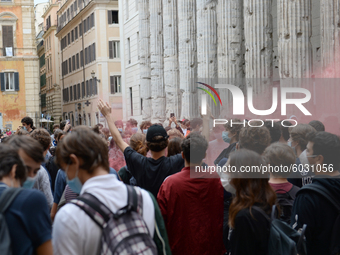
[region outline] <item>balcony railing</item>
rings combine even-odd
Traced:
[[[37,46],[37,51],[39,51],[39,50],[44,44],[44,40],[42,40]]]

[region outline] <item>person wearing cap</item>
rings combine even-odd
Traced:
[[[109,104],[100,100],[98,104],[99,109],[107,121],[112,135],[112,138],[124,154],[125,159],[128,169],[135,178],[137,182],[137,185],[151,192],[156,198],[158,193],[159,189],[165,178],[180,171],[184,166],[184,160],[181,154],[179,154],[169,157],[165,157],[166,151],[168,144],[168,137],[167,133],[163,127],[156,124],[149,127],[146,136],[146,144],[151,152],[151,158],[146,157],[133,150],[122,138],[117,128],[114,123],[114,119],[111,115],[111,108]]]

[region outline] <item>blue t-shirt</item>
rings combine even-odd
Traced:
[[[5,217],[7,224],[11,240],[11,245],[13,254],[20,255],[34,254],[35,250],[41,245],[51,239],[51,232],[52,230],[48,204],[46,199],[43,193],[37,190],[31,189],[25,189],[19,193],[5,213]],[[0,196],[6,188],[6,184],[0,182]]]
[[[65,189],[66,185],[66,174],[63,170],[59,169],[56,177],[54,191],[54,203],[59,204],[61,197]]]

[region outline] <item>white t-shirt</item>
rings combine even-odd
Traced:
[[[56,215],[53,227],[52,239],[54,252],[55,255],[71,255],[75,254],[90,255],[98,254],[100,247],[101,229],[84,211],[74,204],[65,204]],[[118,181],[116,176],[108,174],[94,177],[85,182],[80,193],[88,192],[96,197],[110,209],[114,213],[120,209],[127,205],[127,189],[125,183]],[[155,218],[153,201],[150,196],[145,190],[141,189],[143,198],[143,217],[152,238],[154,234],[154,227]]]

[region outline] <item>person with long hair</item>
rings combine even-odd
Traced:
[[[136,133],[130,138],[130,142],[129,143],[131,148],[136,151],[140,154],[144,156],[146,156],[149,150],[146,145],[146,138],[145,134],[140,133]],[[132,175],[128,169],[127,166],[123,166],[118,172],[118,174],[122,181],[126,184],[131,184],[130,181],[132,177]]]
[[[270,216],[272,207],[276,201],[276,194],[268,182],[269,178],[261,173],[256,172],[252,173],[241,173],[241,169],[248,167],[260,166],[265,164],[261,156],[256,152],[244,149],[231,153],[227,164],[235,169],[237,173],[231,175],[231,179],[230,183],[235,189],[236,196],[233,199],[229,209],[229,225],[232,230],[229,238],[230,244],[230,250],[232,255],[246,254],[248,255],[267,254],[267,250],[270,230],[270,221],[262,214],[261,209]]]

